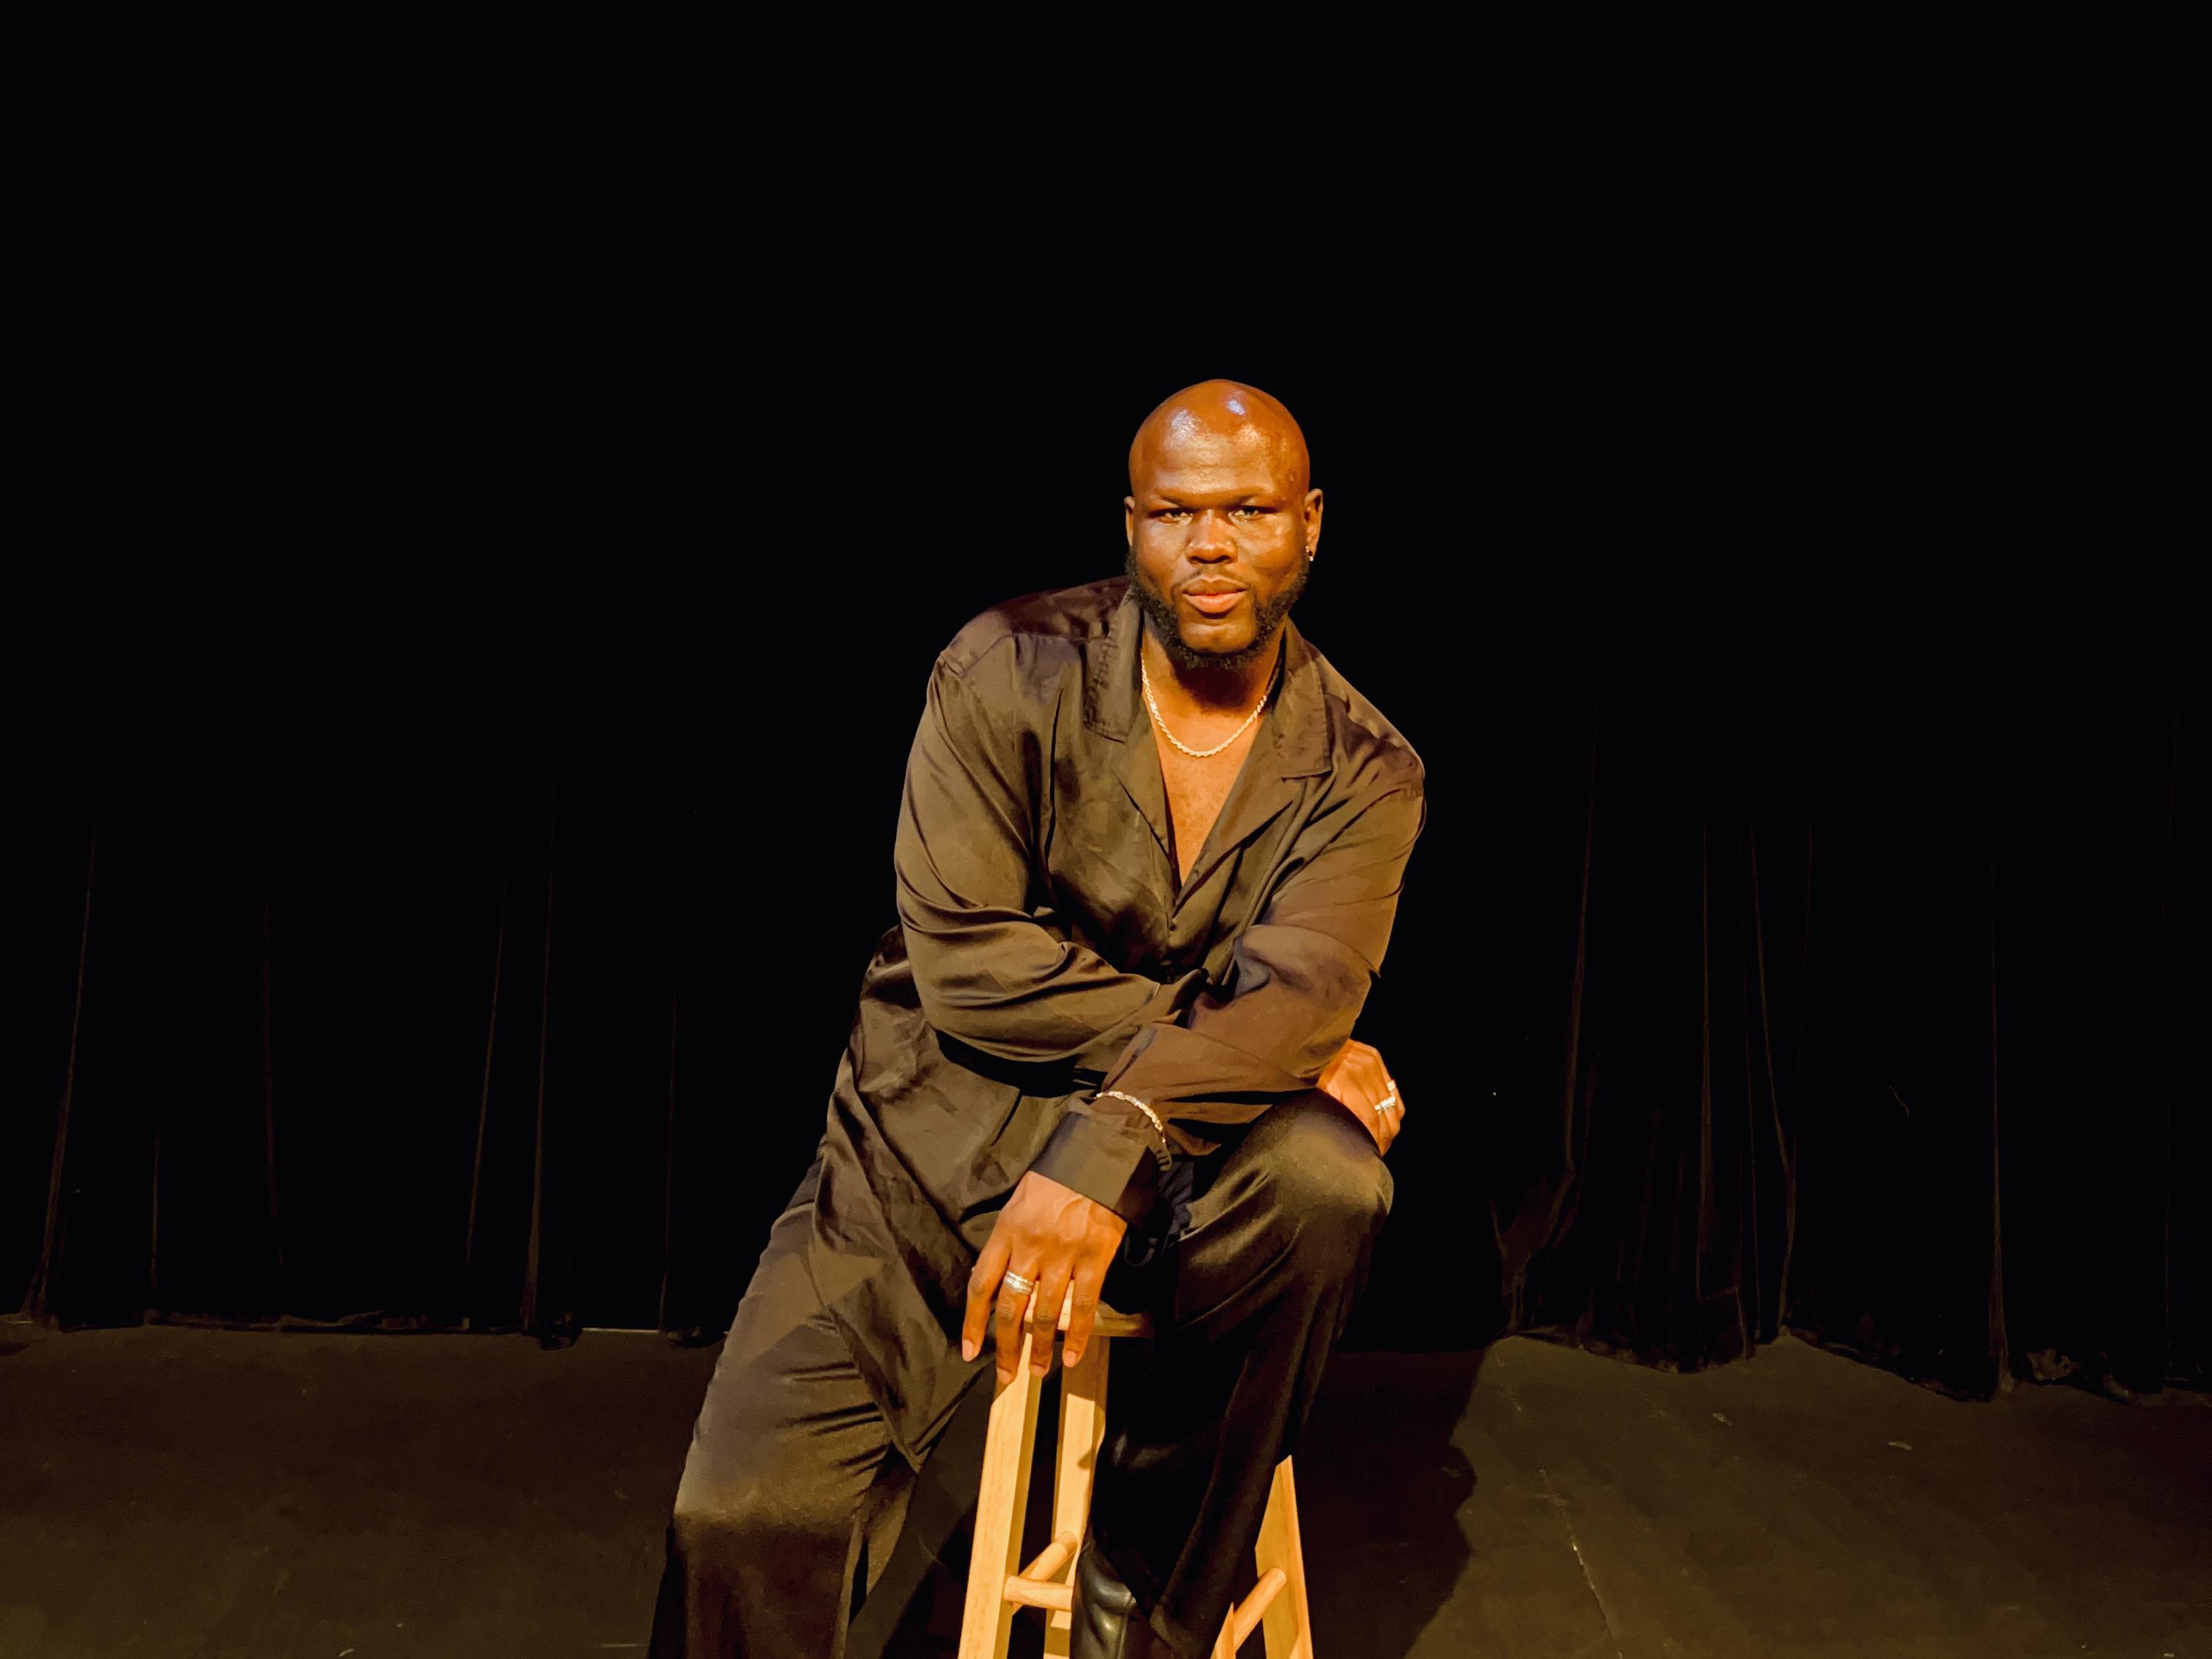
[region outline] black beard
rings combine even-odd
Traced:
[[[1269,647],[1278,629],[1304,590],[1310,579],[1311,559],[1299,568],[1291,583],[1265,604],[1255,603],[1256,619],[1254,637],[1247,646],[1232,652],[1215,653],[1194,649],[1183,641],[1173,603],[1155,590],[1143,576],[1132,544],[1125,556],[1125,571],[1131,590],[1151,622],[1167,656],[1179,666],[1196,671],[1237,671],[1257,662]]]

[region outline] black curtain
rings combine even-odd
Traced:
[[[1746,1357],[1785,1328],[1963,1396],[2063,1376],[2130,1397],[2207,1382],[2206,1212],[2185,1188],[2209,1148],[2181,1065],[2195,1008],[2180,988],[2198,908],[2203,761],[2155,562],[2087,557],[2101,504],[2043,481],[2094,441],[1999,365],[1887,355],[1874,332],[1735,367],[1513,337],[1511,362],[1468,332],[1323,353],[1185,330],[1138,350],[927,327],[913,317],[851,325],[772,363],[739,349],[708,389],[675,370],[413,356],[394,336],[316,359],[314,373],[356,390],[335,447],[257,415],[255,466],[196,483],[203,504],[251,503],[252,560],[127,569],[90,559],[37,642],[41,683],[16,760],[24,824],[4,942],[20,991],[0,1109],[0,1303],[66,1326],[161,1319],[352,1328],[525,1330],[556,1342],[592,1324],[718,1334],[812,1147],[862,965],[891,915],[889,852],[902,765],[930,657],[969,614],[1001,598],[1116,571],[1123,447],[1150,404],[1188,379],[1231,372],[1276,390],[1306,421],[1330,513],[1300,625],[1424,753],[1432,812],[1364,1031],[1408,1088],[1395,1212],[1352,1340],[1369,1346],[1459,1346],[1523,1330],[1684,1370]]]

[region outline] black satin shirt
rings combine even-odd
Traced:
[[[1164,777],[1138,681],[1142,612],[1119,577],[994,606],[965,626],[936,659],[907,769],[894,856],[897,916],[871,960],[830,1104],[810,1260],[817,1286],[908,1460],[917,1465],[990,1355],[963,1363],[957,1352],[969,1273],[1016,1182],[1032,1168],[1146,1225],[1158,1196],[1160,1136],[1134,1108],[1095,1091],[1115,1089],[1151,1104],[1179,1154],[1210,1152],[1209,1126],[1244,1125],[1282,1096],[1307,1090],[1349,1035],[1383,961],[1406,865],[1425,819],[1422,764],[1409,744],[1286,622],[1277,685],[1229,795],[1185,881],[1177,879]]]

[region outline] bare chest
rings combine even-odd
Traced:
[[[1170,817],[1178,879],[1186,881],[1230,793],[1257,733],[1249,729],[1230,747],[1204,760],[1186,757],[1165,743],[1158,745],[1164,786]]]

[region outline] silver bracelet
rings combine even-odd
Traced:
[[[1102,1090],[1093,1098],[1111,1097],[1120,1099],[1138,1108],[1152,1123],[1162,1140],[1162,1151],[1157,1156],[1164,1168],[1171,1159],[1171,1147],[1162,1120],[1149,1104],[1118,1090]]]

